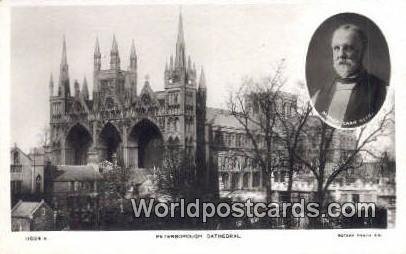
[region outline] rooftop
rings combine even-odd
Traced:
[[[91,181],[98,180],[102,179],[102,177],[98,170],[97,166],[88,164],[89,165],[61,165],[57,166],[57,176],[54,181],[58,182],[71,181]]]
[[[41,207],[44,203],[43,199],[41,202],[29,202],[20,200],[12,209],[12,217],[16,217],[31,218],[37,209]]]
[[[231,128],[242,128],[242,127],[236,118],[232,115],[231,115],[230,111],[222,109],[216,108],[212,108],[208,107],[207,110],[207,122],[213,125],[214,126],[219,126]]]

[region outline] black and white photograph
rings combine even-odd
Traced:
[[[384,37],[380,30],[371,20],[364,16],[352,13],[341,13],[327,19],[316,31],[309,46],[306,66],[307,84],[312,101],[316,110],[330,125],[343,128],[357,127],[367,123],[378,113],[385,100],[387,88],[389,86],[390,68],[389,50]]]
[[[403,131],[397,126],[404,121],[395,97],[406,80],[399,68],[401,41],[392,39],[401,32],[391,27],[396,16],[387,18],[391,9],[386,7],[379,11],[376,4],[364,10],[365,5],[359,4],[347,10],[334,5],[309,3],[203,4],[88,4],[64,5],[54,4],[8,5],[9,52],[9,82],[5,95],[8,112],[7,138],[1,141],[4,152],[2,159],[5,204],[2,213],[8,238],[25,239],[24,246],[52,245],[54,251],[58,242],[86,242],[86,246],[106,253],[109,238],[115,244],[123,237],[117,251],[121,253],[128,244],[148,244],[154,254],[161,243],[211,246],[214,253],[216,244],[242,243],[254,237],[272,245],[292,234],[292,244],[299,236],[301,244],[310,248],[309,235],[318,234],[341,246],[340,242],[364,240],[369,242],[386,239],[401,227],[402,207],[402,163],[398,163],[399,143],[394,140]],[[185,247],[182,253],[193,253]]]

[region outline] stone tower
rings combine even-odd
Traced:
[[[178,144],[185,148],[186,152],[190,154],[195,151],[196,143],[196,70],[192,65],[190,57],[186,63],[186,50],[184,36],[182,14],[180,14],[179,17],[177,42],[176,43],[175,62],[172,55],[170,58],[170,64],[166,67],[164,76],[165,80],[166,105],[168,113],[168,117],[166,121],[166,128],[168,131],[168,142],[171,143]]]

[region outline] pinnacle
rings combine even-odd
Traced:
[[[65,34],[63,37],[63,43],[62,54],[61,65],[67,65],[67,58],[66,47],[66,43]]]
[[[89,96],[89,91],[88,89],[86,76],[84,76],[84,78],[82,88],[82,95],[87,99]]]
[[[178,31],[178,35],[176,45],[176,52],[175,63],[175,67],[179,67],[184,68],[186,67],[185,45],[184,38],[183,23],[182,14],[180,11],[179,18]]]
[[[180,12],[179,16],[178,31],[178,35],[177,42],[183,44],[184,42],[184,37],[183,26],[183,22],[182,13]]]
[[[172,70],[174,66],[172,65],[174,64],[173,59],[173,55],[171,55],[170,58],[170,67]]]
[[[131,49],[131,53],[130,54],[131,58],[132,58],[136,57],[136,52],[134,40],[132,40]]]
[[[199,89],[206,89],[206,81],[203,66],[201,69],[201,72],[199,84]]]
[[[98,37],[96,37],[96,41],[94,54],[95,56],[99,56],[101,55],[100,52],[100,47]]]
[[[118,46],[116,41],[115,34],[113,36],[113,41],[111,53],[118,53]]]

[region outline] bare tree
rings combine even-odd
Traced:
[[[250,148],[243,151],[245,156],[253,159],[261,170],[264,181],[263,182],[265,186],[267,199],[271,202],[272,192],[272,187],[271,176],[273,171],[279,164],[278,160],[272,159],[275,152],[274,146],[275,138],[277,134],[278,122],[278,117],[274,110],[281,105],[279,105],[280,90],[286,82],[284,75],[284,63],[282,60],[272,75],[265,78],[258,82],[248,78],[244,80],[239,89],[235,92],[231,92],[227,102],[228,109],[239,123],[244,131]]]
[[[373,126],[365,125],[358,130],[351,133],[344,133],[349,131],[343,130],[339,130],[329,126],[320,119],[315,117],[309,118],[305,132],[308,146],[312,147],[308,142],[315,142],[317,148],[312,151],[299,151],[295,152],[295,156],[298,161],[311,170],[317,182],[316,201],[320,204],[321,208],[324,208],[329,188],[339,175],[351,169],[356,169],[363,165],[363,155],[371,153],[368,146],[374,143],[380,137],[384,135],[388,135],[391,131],[393,108],[383,113]],[[342,147],[338,146],[336,141],[345,135],[353,136],[353,140],[348,147]],[[330,169],[327,167],[330,163]]]
[[[295,172],[300,167],[300,162],[295,155],[300,152],[303,148],[303,137],[306,133],[306,125],[311,114],[312,110],[310,103],[306,103],[303,105],[296,105],[292,107],[289,114],[276,109],[276,113],[281,126],[280,131],[277,136],[278,141],[282,143],[284,148],[286,152],[286,165],[288,176],[287,195],[286,195],[289,200],[291,199],[292,188],[293,184],[293,176]]]
[[[48,146],[50,144],[51,132],[49,126],[44,126],[38,134],[38,146],[43,148],[44,147]]]

